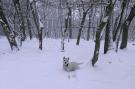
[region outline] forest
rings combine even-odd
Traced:
[[[86,88],[87,89],[134,89],[135,87],[132,83],[130,84],[126,82],[135,82],[135,77],[132,75],[135,74],[134,70],[135,64],[133,64],[134,55],[135,49],[135,0],[0,0],[0,51],[0,75],[2,79],[1,72],[4,76],[5,72],[2,72],[3,68],[7,69],[4,64],[10,67],[10,65],[14,65],[10,72],[10,68],[6,70],[11,73],[16,73],[18,69],[21,71],[20,64],[23,68],[25,65],[28,67],[23,69],[23,74],[28,73],[24,70],[31,69],[35,68],[37,73],[39,68],[43,71],[43,64],[41,66],[36,68],[36,64],[36,60],[38,62],[44,63],[48,59],[47,67],[46,70],[50,70],[51,63],[55,65],[57,69],[51,69],[54,70],[59,70],[60,67],[53,62],[63,63],[61,59],[69,59],[77,61],[84,61],[83,67],[87,66],[92,72],[89,72],[96,78],[98,83],[103,78],[102,74],[105,75],[104,71],[108,71],[113,70],[109,76],[115,75],[112,77],[113,82],[114,82],[113,77],[117,74],[113,74],[117,69],[116,73],[122,72],[126,73],[118,77],[123,77],[126,75],[133,77],[128,78],[124,83],[120,83],[120,87],[116,86],[114,87],[115,83],[111,84],[112,88],[108,88],[111,85],[107,85],[108,87],[104,87],[106,84],[96,87],[94,86],[99,85],[95,83],[93,87],[87,87],[90,84],[82,84],[78,87],[75,87],[71,84],[78,81],[72,80],[69,84],[68,80],[64,80],[65,84],[71,85],[73,87],[66,87],[68,88],[61,87],[56,83],[56,89],[62,88],[63,89],[84,89],[84,85],[86,85]],[[42,88],[54,89],[55,87],[46,87],[42,85],[41,88],[38,85],[34,87],[36,88],[30,87],[34,84],[29,85],[30,88],[27,87],[27,82],[24,88],[20,88],[23,84],[18,85],[18,87],[14,88],[16,86],[6,87],[8,83],[2,83],[2,81],[9,81],[3,78],[0,85],[0,89],[44,89]],[[85,71],[87,68],[83,69],[78,76],[76,72],[67,73],[68,79],[76,77],[81,77],[80,82],[74,84],[77,86],[84,81],[91,81],[91,79],[87,78],[83,80],[82,76],[84,76],[83,72],[87,73],[86,77],[89,77],[91,74]],[[99,67],[105,69],[100,71],[101,73],[99,81],[96,75],[95,70]],[[51,77],[50,73],[56,72],[56,74],[63,77],[57,77],[64,79],[62,74],[58,73],[56,71],[52,72],[52,71],[47,74]],[[12,60],[12,61],[19,60],[13,64],[7,65],[6,63]],[[24,65],[22,63],[30,58],[31,64],[24,63]],[[112,65],[106,69],[107,64]],[[52,81],[57,80],[56,76],[52,76],[55,77]],[[30,71],[29,74],[35,73],[34,71]],[[42,75],[40,70],[38,75]],[[49,80],[50,79],[45,79],[44,82]],[[122,67],[123,71],[119,71]],[[19,72],[20,76],[22,76],[21,72]],[[125,87],[121,86],[125,83]],[[14,81],[15,85],[18,82]],[[114,67],[116,63],[116,69]],[[33,65],[33,68],[29,67]],[[34,82],[35,80],[30,79]],[[16,66],[18,68],[16,71]],[[14,76],[15,80],[17,78]],[[41,84],[43,83],[37,82]],[[35,77],[36,75],[32,76]],[[23,80],[26,81],[27,79]]]

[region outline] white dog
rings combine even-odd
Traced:
[[[71,62],[69,62],[69,57],[67,58],[63,57],[63,69],[68,72],[74,71],[80,68],[79,65],[84,63]]]

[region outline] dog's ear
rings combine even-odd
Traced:
[[[69,57],[67,58],[68,60],[69,62]]]

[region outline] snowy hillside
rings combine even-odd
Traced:
[[[66,45],[65,52],[61,52],[61,40],[48,39],[44,39],[43,47],[43,51],[38,50],[38,46],[36,38],[31,41],[27,40],[23,45],[23,47],[19,50],[21,51],[14,51],[12,52],[7,42],[6,38],[1,38],[0,41],[0,89],[135,89],[135,46],[133,46],[132,43],[128,43],[128,48],[122,51],[121,50],[117,53],[113,52],[111,52],[106,55],[103,54],[103,49],[101,49],[99,60],[94,68],[91,66],[90,61],[93,55],[94,49],[94,42],[92,41],[87,41],[81,40],[79,47],[75,45],[76,40],[70,40],[70,42],[66,41],[65,44]],[[63,56],[68,57],[70,57],[70,60],[78,62],[82,62],[85,64],[82,64],[80,70],[75,71],[70,73],[66,72],[62,69],[63,57]]]

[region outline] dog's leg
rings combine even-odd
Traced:
[[[71,77],[71,73],[69,71],[68,73],[68,79],[72,78]]]
[[[76,71],[73,71],[72,73],[72,77],[74,78],[78,77],[76,75]]]

